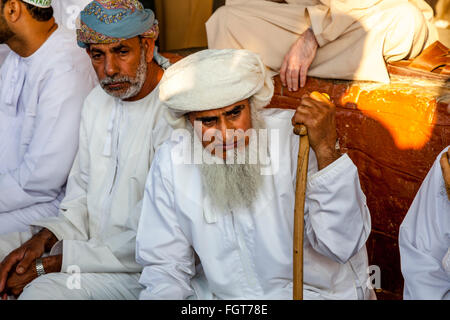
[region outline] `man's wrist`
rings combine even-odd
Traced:
[[[48,252],[49,252],[54,245],[58,240],[54,234],[49,230],[45,228],[35,235],[38,237],[44,242],[45,251]]]
[[[315,151],[318,165],[318,169],[319,171],[323,169],[341,157],[341,153],[339,148],[337,148],[338,144],[338,142],[333,146],[328,146],[319,148]]]
[[[42,259],[43,266],[45,270],[46,273],[61,272],[62,262],[62,255],[56,255],[52,256],[49,256],[45,258]]]
[[[305,38],[310,40],[314,43],[316,48],[320,47],[319,46],[319,44],[312,28],[313,27],[311,27],[307,29],[305,33]]]

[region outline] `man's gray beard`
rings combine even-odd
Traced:
[[[141,90],[146,80],[147,76],[147,70],[146,53],[144,47],[141,47],[140,62],[135,77],[124,76],[120,76],[116,78],[108,77],[100,81],[101,86],[105,92],[114,97],[124,100],[131,98],[137,95]],[[130,83],[129,88],[123,93],[116,91],[112,91],[107,89],[106,85],[118,82],[126,82]]]
[[[234,148],[234,164],[223,163],[225,162],[204,149],[204,158],[206,161],[199,165],[202,177],[203,189],[210,198],[213,205],[220,211],[227,211],[240,208],[250,208],[257,198],[261,185],[262,187],[261,165],[259,157],[257,157],[258,151],[258,143],[251,143],[240,151]],[[252,121],[253,127],[257,131],[265,127],[263,119],[259,116],[257,112],[254,112],[252,107]],[[197,137],[189,121],[188,129],[191,131],[192,137]],[[245,151],[245,163],[241,164],[237,161],[244,158],[242,154],[238,155]],[[250,164],[250,153],[254,153],[251,159],[257,159],[255,164]]]

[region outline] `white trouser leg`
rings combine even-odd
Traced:
[[[50,273],[36,279],[26,286],[18,300],[114,300],[133,300],[138,299],[139,294],[143,287],[138,283],[139,273],[83,273],[79,274],[55,273]]]

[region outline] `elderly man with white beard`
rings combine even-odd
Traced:
[[[360,187],[357,168],[346,154],[341,155],[336,146],[337,137],[333,104],[306,96],[296,111],[263,109],[270,101],[273,94],[273,84],[260,58],[250,51],[226,49],[202,51],[185,58],[168,69],[162,79],[160,86],[160,99],[167,111],[166,116],[172,126],[178,129],[157,151],[147,179],[137,237],[137,260],[144,268],[139,282],[146,287],[140,294],[140,299],[292,299],[293,283],[292,277],[293,225],[297,155],[299,139],[293,132],[293,123],[307,125],[311,146],[305,208],[304,295],[306,299],[369,299],[373,291],[368,286],[366,241],[370,231],[370,216],[365,197]]]

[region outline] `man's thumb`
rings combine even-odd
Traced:
[[[22,260],[17,266],[16,271],[18,274],[22,274],[25,273],[26,270],[28,270],[35,259],[36,258],[32,256],[29,251],[27,251]]]

